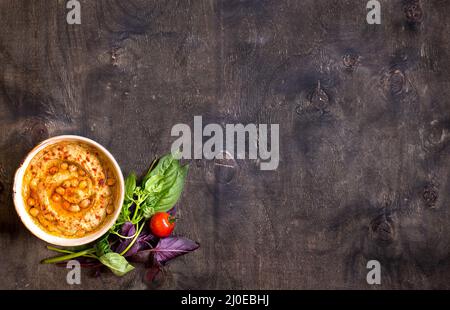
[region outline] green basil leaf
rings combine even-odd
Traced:
[[[131,201],[133,197],[135,189],[136,189],[136,175],[133,171],[126,179],[125,184],[125,201]]]
[[[110,253],[105,254],[99,258],[100,262],[109,268],[114,274],[118,276],[122,276],[131,271],[135,268],[130,264],[128,262],[123,256],[117,253],[112,252]]]
[[[157,164],[155,168],[148,172],[144,177],[142,181],[142,184],[145,189],[148,180],[153,176],[157,175],[161,175],[163,176],[167,174],[169,170],[174,169],[176,169],[176,165],[179,165],[179,162],[171,155],[173,154],[168,154],[159,159]]]
[[[174,158],[172,154],[169,154],[160,159],[156,167],[146,175],[143,182],[145,190],[150,194],[141,207],[145,218],[149,218],[156,212],[166,212],[172,208],[180,197],[184,184],[188,169],[188,166],[181,166],[179,161]]]
[[[165,181],[164,182],[164,177],[165,176],[157,174],[159,175],[154,175],[149,178],[145,184],[145,190],[150,193],[157,193],[162,191]]]
[[[169,189],[165,194],[161,196],[159,200],[154,207],[156,212],[166,212],[173,208],[176,203],[181,195],[184,185],[185,179],[187,175],[189,166],[185,165],[187,166],[180,167],[175,181]]]
[[[143,211],[144,218],[148,219],[149,218],[153,216],[156,212],[155,210],[150,203],[146,202],[141,206],[142,213]]]

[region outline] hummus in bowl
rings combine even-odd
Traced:
[[[73,246],[85,244],[96,240],[109,230],[116,220],[120,212],[124,195],[124,181],[120,168],[114,158],[104,147],[89,139],[77,136],[58,136],[44,141],[29,153],[24,162],[16,173],[14,183],[14,201],[16,209],[22,221],[29,230],[39,238],[52,244],[64,246]]]

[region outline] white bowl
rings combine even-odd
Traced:
[[[106,233],[112,227],[120,213],[124,197],[124,179],[120,167],[114,158],[103,146],[92,140],[84,137],[72,135],[63,135],[50,138],[42,142],[30,151],[21,165],[16,172],[14,180],[13,191],[13,198],[16,210],[23,224],[37,237],[53,245],[66,246],[77,246],[86,244],[96,240]],[[116,182],[118,194],[115,203],[115,212],[106,218],[100,229],[85,236],[80,238],[66,238],[53,235],[42,229],[39,225],[35,223],[31,216],[27,211],[24,200],[22,188],[25,171],[35,155],[42,150],[50,145],[65,141],[70,141],[81,142],[89,145],[100,152],[110,163],[115,175],[118,177]]]

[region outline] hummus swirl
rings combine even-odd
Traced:
[[[114,203],[116,194],[115,185],[116,179],[106,161],[97,151],[88,145],[77,142],[60,142],[51,145],[39,152],[31,161],[25,173],[23,185],[23,196],[29,212],[36,222],[47,231],[58,236],[65,237],[80,238],[100,228],[106,217],[114,212]]]

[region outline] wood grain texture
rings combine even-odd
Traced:
[[[177,233],[201,242],[201,250],[176,260],[167,269],[165,282],[153,286],[161,288],[250,289],[375,288],[414,289],[450,288],[450,133],[450,23],[450,1],[439,0],[421,1],[382,0],[382,25],[367,25],[365,1],[306,0],[302,1],[234,0],[223,1],[117,0],[81,1],[82,25],[67,25],[65,1],[0,0],[0,201],[0,288],[20,289],[29,288],[104,288],[137,289],[147,288],[139,271],[120,279],[106,273],[95,279],[85,272],[80,287],[66,285],[66,269],[37,264],[51,253],[19,223],[11,198],[13,174],[23,156],[41,139],[60,134],[82,134],[103,144],[115,155],[125,174],[133,170],[143,172],[154,157],[167,153],[171,144],[170,130],[175,123],[192,124],[194,115],[202,115],[204,123],[280,123],[280,165],[276,171],[260,171],[256,160],[238,161],[232,172],[212,161],[193,160],[182,201]],[[366,283],[366,262],[377,258],[382,266],[382,286],[372,287]],[[418,21],[407,7],[415,3],[424,15]]]

